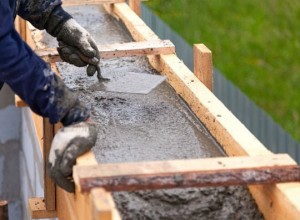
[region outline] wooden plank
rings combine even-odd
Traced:
[[[212,55],[211,51],[203,44],[195,44],[194,47],[194,72],[197,78],[211,91],[213,91],[213,72]]]
[[[56,218],[57,216],[57,215],[56,211],[50,211],[46,210],[45,202],[44,198],[30,198],[29,201],[29,206],[31,218],[34,219],[52,218]]]
[[[59,187],[56,187],[56,192],[57,196],[56,197],[57,211],[57,215],[58,219],[63,220],[79,220],[79,219],[77,215],[76,203],[76,199],[75,195],[67,192]]]
[[[32,113],[32,118],[34,125],[36,137],[38,141],[41,152],[42,157],[44,158],[43,150],[44,136],[43,119],[42,117],[38,115],[33,112]]]
[[[131,56],[157,55],[160,54],[175,54],[175,46],[171,41],[167,40],[152,40],[154,41],[136,42],[122,43],[118,44],[104,45],[97,45],[100,52],[101,59],[106,59],[122,57]],[[35,53],[49,63],[60,62],[62,61],[58,53],[56,48],[48,48],[44,49],[35,50]]]
[[[44,137],[43,149],[44,167],[44,193],[46,210],[47,210],[51,211],[56,209],[55,198],[55,185],[51,178],[49,176],[47,166],[49,153],[54,135],[54,127],[51,123],[50,125],[49,119],[45,118],[43,119]]]
[[[56,193],[57,215],[59,219],[68,220],[76,220],[83,219],[87,220],[91,219],[91,206],[89,198],[89,194],[85,194],[79,193],[77,189],[76,188],[75,194],[66,192],[66,191],[57,186],[56,189]],[[77,158],[77,164],[81,166],[92,165],[98,164],[97,163],[94,155],[91,151]]]
[[[124,2],[127,0],[63,0],[63,6],[68,6],[85,5],[90,5],[107,4],[111,4]]]
[[[141,0],[128,0],[129,7],[139,16],[141,16]]]
[[[149,56],[149,60],[152,66],[167,76],[169,82],[172,86],[183,98],[188,104],[197,116],[205,125],[211,133],[222,146],[229,156],[240,155],[268,155],[272,153],[265,148],[233,114],[225,107],[223,103],[218,100],[182,62],[179,58],[174,55],[163,55],[161,56]],[[295,182],[294,184],[276,184],[271,187],[251,186],[249,188],[259,207],[266,219],[298,219],[300,215],[300,184]],[[136,15],[130,9],[126,4],[119,3],[105,9],[124,23],[134,40],[139,41],[158,39],[157,35]],[[274,204],[281,204],[279,208]]]
[[[178,188],[189,187],[201,187],[220,186],[241,185],[273,183],[300,181],[300,167],[286,153],[281,155],[259,156],[252,157],[212,158],[188,160],[163,161],[155,162],[148,162],[109,164],[101,164],[93,166],[76,166],[74,169],[74,179],[81,192],[86,192],[95,187],[102,187],[110,191],[122,191],[156,189]]]
[[[9,219],[8,212],[8,202],[5,200],[0,200],[0,220],[7,220]]]
[[[56,187],[57,197],[56,199],[57,203],[57,209],[58,217],[59,219],[70,220],[88,219],[87,215],[91,215],[91,210],[89,210],[90,205],[85,203],[89,203],[88,196],[87,194],[83,195],[81,195],[76,188],[76,195],[69,193],[65,191],[59,187]],[[77,158],[76,162],[78,166],[96,165],[97,163],[95,156],[92,151],[90,151],[86,153]],[[56,131],[62,126],[60,125],[56,125]]]
[[[96,188],[91,190],[90,196],[92,205],[92,219],[95,220],[121,220],[121,218],[116,208],[116,206],[113,199],[111,194],[103,189],[104,188]]]

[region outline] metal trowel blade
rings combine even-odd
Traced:
[[[122,93],[144,94],[148,94],[149,93],[167,79],[166,78],[165,76],[164,76],[148,74],[143,73],[129,72],[119,73],[111,72],[109,73],[102,73],[102,77],[103,77],[110,80],[105,81],[91,85],[93,90],[102,91]]]

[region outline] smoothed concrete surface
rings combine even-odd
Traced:
[[[149,93],[163,82],[165,81],[166,77],[158,75],[145,74],[126,71],[118,70],[118,69],[112,72],[105,71],[102,75],[104,79],[102,83],[97,82],[89,88],[94,91],[98,91],[113,92],[122,93],[145,94]]]

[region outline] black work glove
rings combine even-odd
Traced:
[[[48,160],[48,167],[50,175],[54,182],[62,188],[69,192],[75,192],[75,187],[74,182],[72,178],[72,169],[76,162],[76,158],[81,155],[88,151],[95,145],[97,137],[97,132],[95,124],[90,121],[86,121],[64,127],[59,130],[56,134],[52,142]]]
[[[69,19],[63,24],[58,33],[56,37],[59,43],[58,51],[62,59],[67,62],[76,66],[81,67],[88,65],[87,72],[87,76],[94,76],[95,72],[100,70],[99,66],[100,58],[99,51],[95,42],[88,32],[82,27],[73,19]],[[100,76],[100,72],[98,73]]]

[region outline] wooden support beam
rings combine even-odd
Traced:
[[[94,166],[78,166],[74,168],[74,176],[76,184],[78,184],[81,192],[86,192],[95,187],[102,187],[109,191],[124,191],[173,188],[196,187],[226,186],[235,185],[244,185],[274,183],[300,181],[300,167],[286,154],[276,155],[249,157],[213,158],[186,160],[165,161],[153,162],[123,163],[117,164],[101,164]]]
[[[9,219],[8,212],[8,202],[5,200],[0,200],[0,220],[7,220]]]
[[[121,3],[127,1],[125,0],[64,0],[63,2],[63,6],[68,6],[85,5],[93,5],[104,4],[108,4]]]
[[[194,72],[197,78],[211,91],[213,91],[213,72],[212,55],[211,51],[203,44],[195,44],[194,47]]]
[[[46,210],[51,211],[52,211],[56,209],[55,198],[56,194],[55,193],[55,185],[51,178],[49,176],[47,167],[49,167],[47,163],[52,141],[54,136],[54,127],[51,123],[50,125],[49,119],[45,118],[43,119],[44,137],[43,148],[44,168],[44,193]]]
[[[44,198],[30,198],[29,200],[29,204],[30,214],[32,219],[37,219],[52,218],[56,218],[57,216],[57,215],[56,211],[49,211],[46,209],[45,202]]]
[[[125,43],[106,45],[99,45],[98,47],[100,54],[101,59],[106,59],[122,57],[131,56],[159,55],[160,54],[175,54],[175,46],[171,41],[167,40],[152,40],[154,41],[134,42]],[[58,53],[56,48],[47,48],[45,49],[35,50],[36,54],[47,62],[50,63],[58,62],[62,61]]]
[[[129,7],[139,16],[141,16],[141,0],[128,0]]]
[[[103,189],[104,188],[96,188],[91,190],[90,197],[92,205],[92,219],[95,220],[121,220],[121,218],[118,212],[115,204],[111,194]]]

